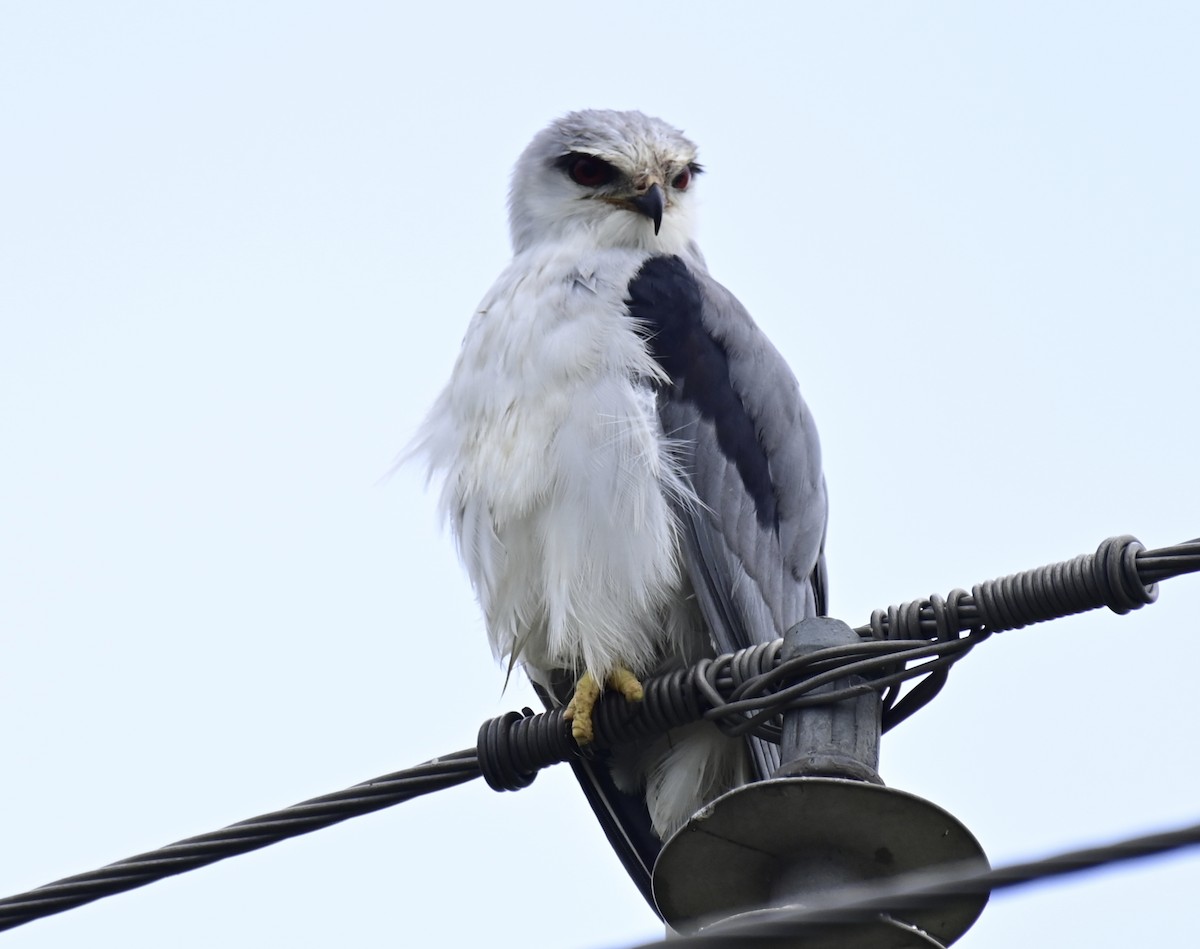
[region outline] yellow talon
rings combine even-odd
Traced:
[[[585,672],[577,683],[573,696],[566,708],[564,718],[572,722],[572,735],[578,745],[585,745],[593,740],[592,712],[601,692],[600,686],[590,672]]]
[[[630,670],[623,667],[617,667],[608,677],[607,684],[610,688],[618,692],[627,700],[633,702],[642,701],[644,694],[643,686]]]
[[[602,688],[590,672],[585,672],[578,681],[573,695],[564,712],[564,718],[572,723],[572,736],[579,746],[589,744],[594,738],[592,719],[593,710],[602,692]],[[631,671],[623,667],[618,667],[606,678],[606,685],[623,696],[627,701],[641,701],[644,696],[644,688]]]

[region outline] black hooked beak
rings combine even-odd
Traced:
[[[637,211],[653,221],[655,235],[658,236],[665,206],[665,195],[660,185],[655,182],[646,192],[631,199],[631,203]]]

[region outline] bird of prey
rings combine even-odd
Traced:
[[[777,638],[801,618],[824,613],[824,542],[827,508],[816,429],[788,366],[731,293],[711,278],[693,235],[695,194],[701,170],[695,145],[676,128],[638,112],[588,110],[567,114],[536,135],[515,166],[508,203],[514,259],[486,295],[470,323],[452,375],[418,434],[414,447],[444,484],[441,502],[482,608],[493,652],[524,669],[549,704],[565,705],[578,743],[592,740],[591,709],[606,686],[636,702],[642,676]],[[730,738],[708,723],[697,723],[640,747],[617,750],[605,759],[581,758],[575,768],[606,831],[644,892],[658,844],[718,794],[775,770],[778,750],[756,739]],[[771,193],[749,181],[744,196]]]

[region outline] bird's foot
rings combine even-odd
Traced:
[[[564,718],[572,722],[572,736],[580,746],[588,744],[594,739],[592,717],[593,710],[602,692],[602,687],[589,671],[578,680],[573,696],[564,713]],[[644,689],[637,677],[627,668],[617,667],[607,678],[605,683],[607,687],[619,693],[628,701],[634,702],[643,700]]]

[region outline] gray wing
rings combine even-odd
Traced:
[[[681,506],[687,569],[716,651],[727,652],[776,639],[799,620],[825,612],[824,542],[827,504],[816,429],[791,370],[734,297],[705,273],[692,270],[679,258],[659,257],[649,260],[630,284],[630,313],[644,326],[651,351],[672,381],[659,392],[660,416],[701,506]],[[756,740],[752,745],[760,776],[768,776],[778,765],[778,748]]]

